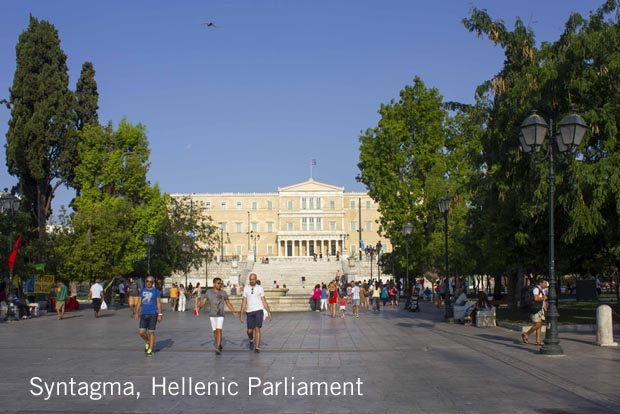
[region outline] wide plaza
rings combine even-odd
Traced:
[[[478,328],[442,322],[443,313],[430,304],[423,304],[421,312],[413,313],[387,306],[379,313],[362,310],[360,318],[330,318],[326,313],[304,312],[275,313],[272,322],[266,321],[263,329],[262,354],[249,352],[244,325],[230,314],[225,317],[223,355],[215,355],[208,317],[165,310],[163,321],[157,328],[156,354],[146,358],[137,330],[137,322],[131,319],[127,308],[105,311],[97,320],[88,306],[67,314],[63,321],[50,314],[28,320],[0,323],[2,382],[0,399],[4,413],[229,413],[244,409],[254,413],[369,413],[384,412],[431,413],[620,413],[620,398],[617,393],[619,349],[594,346],[595,333],[563,333],[559,336],[566,355],[559,357],[540,356],[536,346],[522,344],[518,333],[501,327]]]

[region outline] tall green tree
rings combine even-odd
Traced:
[[[82,66],[80,77],[77,82],[75,94],[76,98],[76,115],[77,117],[76,124],[78,131],[82,130],[86,124],[95,125],[99,125],[98,114],[98,100],[99,96],[97,87],[97,83],[95,79],[95,71],[92,62],[85,62]]]
[[[10,91],[11,117],[7,134],[6,157],[9,174],[18,177],[18,189],[23,198],[22,205],[25,211],[31,211],[34,226],[38,229],[39,238],[44,238],[47,220],[51,212],[51,202],[59,186],[68,183],[67,179],[73,167],[76,153],[76,144],[74,106],[74,95],[69,89],[69,79],[65,55],[61,48],[58,33],[52,24],[30,16],[29,28],[20,35],[16,48],[16,71]]]
[[[449,186],[446,180],[446,160],[444,154],[446,139],[444,128],[447,118],[447,112],[442,105],[442,98],[436,88],[427,88],[420,78],[416,76],[412,86],[406,86],[400,93],[400,99],[381,106],[378,112],[382,116],[375,128],[367,129],[360,137],[360,160],[358,167],[360,172],[356,179],[365,184],[370,195],[379,205],[381,233],[390,239],[393,244],[404,246],[405,241],[400,231],[406,222],[411,222],[413,226],[412,236],[408,237],[411,268],[421,272],[431,266],[425,253],[430,229],[429,225],[437,215],[436,201],[444,196]]]

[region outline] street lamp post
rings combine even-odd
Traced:
[[[370,255],[370,278],[372,281],[373,277],[373,257],[375,253],[375,249],[372,245],[368,245],[364,250],[367,255]]]
[[[147,253],[147,276],[151,275],[150,261],[151,255],[151,248],[153,245],[155,241],[155,239],[152,235],[148,234],[144,234],[143,237],[143,241],[147,244],[148,248]]]
[[[375,248],[376,249],[377,259],[377,276],[379,280],[381,277],[380,262],[382,247],[381,241],[378,241],[378,242]]]
[[[189,259],[189,255],[191,248],[189,244],[185,243],[184,243],[182,247],[182,251],[184,252],[185,258],[185,286],[188,286],[188,277]]]
[[[205,249],[206,254],[205,265],[205,286],[208,286],[208,269],[209,261],[210,261],[213,254],[213,249],[211,246],[207,245]]]
[[[445,319],[448,320],[453,318],[453,310],[451,306],[449,274],[448,249],[448,215],[450,207],[451,197],[449,193],[447,193],[446,197],[439,200],[438,204],[440,212],[444,215],[444,223],[445,245],[445,290],[446,294],[445,301]]]
[[[220,223],[220,234],[221,232],[220,239],[220,262],[223,263],[224,259],[223,251],[223,247],[224,237],[223,239],[224,233],[224,227],[223,223]]]
[[[407,290],[407,296],[411,295],[411,290],[409,278],[409,251],[408,247],[409,241],[408,241],[413,229],[412,223],[408,222],[402,226],[402,234],[405,240],[406,252],[406,275],[405,279]]]
[[[13,234],[13,227],[14,213],[19,209],[20,203],[20,199],[12,194],[9,193],[6,188],[3,193],[0,194],[0,213],[9,212],[9,254],[13,247],[13,242],[12,238]],[[13,278],[13,267],[9,265],[9,279],[5,285],[5,297],[8,298],[8,294],[9,286]]]
[[[548,185],[549,189],[548,200],[549,215],[548,248],[549,308],[546,314],[547,326],[544,343],[540,350],[540,354],[551,355],[563,355],[563,350],[559,344],[559,340],[557,327],[559,315],[556,302],[557,296],[554,263],[554,157],[558,154],[572,155],[580,144],[587,129],[587,123],[573,110],[573,114],[562,119],[559,124],[559,133],[554,132],[552,120],[548,125],[542,117],[533,112],[521,125],[521,133],[519,139],[524,153],[537,153],[542,147],[548,131],[551,138],[547,146],[546,154],[541,158],[532,158],[537,161],[548,160]]]
[[[250,234],[250,238],[254,243],[254,262],[256,262],[257,248],[257,241],[260,240],[260,236],[258,233],[254,233],[254,231],[251,231]]]

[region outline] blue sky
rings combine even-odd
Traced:
[[[173,2],[111,0],[92,2],[68,0],[24,0],[3,2],[0,18],[0,98],[6,98],[15,72],[15,46],[19,36],[28,26],[29,14],[52,23],[60,33],[61,46],[68,57],[71,86],[74,90],[83,61],[93,62],[100,96],[99,121],[117,123],[123,118],[146,125],[151,149],[150,182],[158,182],[163,192],[268,192],[308,179],[310,159],[318,160],[312,172],[315,180],[345,187],[345,191],[365,191],[356,180],[360,131],[377,125],[379,105],[393,98],[418,75],[430,87],[437,87],[446,100],[472,103],[476,86],[495,75],[501,68],[504,53],[487,39],[468,32],[461,22],[473,6],[488,10],[492,17],[502,19],[512,29],[516,15],[535,30],[537,41],[556,41],[570,12],[587,13],[598,8],[603,0],[510,1],[318,0],[197,0]],[[9,187],[17,181],[7,174],[4,145],[0,153],[0,187]],[[10,111],[0,107],[0,131],[4,144]],[[72,194],[62,190],[53,207],[68,203]],[[219,28],[206,28],[201,22],[214,22]]]

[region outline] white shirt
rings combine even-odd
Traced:
[[[359,286],[355,285],[354,286],[352,289],[352,293],[353,297],[352,299],[357,300],[355,299],[359,300],[360,298]]]
[[[99,283],[95,283],[90,289],[91,294],[91,298],[102,298],[103,288]]]
[[[246,313],[261,310],[263,309],[262,297],[265,297],[264,289],[258,284],[254,286],[249,285],[245,286],[243,292],[243,298],[247,299]]]

